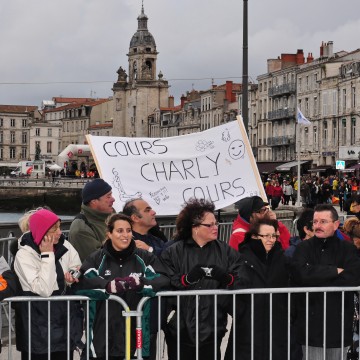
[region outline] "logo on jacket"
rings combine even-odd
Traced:
[[[104,276],[110,276],[111,274],[111,270],[107,270],[109,269],[105,270]]]
[[[213,268],[206,267],[202,267],[203,271],[204,269],[205,275],[205,276],[210,277],[213,275],[211,274],[213,269]]]

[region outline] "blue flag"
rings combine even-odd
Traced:
[[[311,123],[302,113],[298,107],[297,120],[298,124],[307,125],[311,125]]]

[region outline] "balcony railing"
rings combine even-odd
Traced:
[[[279,96],[287,94],[295,93],[296,91],[296,86],[295,82],[290,82],[292,83],[286,83],[281,85],[277,85],[269,88],[268,95],[271,97],[275,96]]]
[[[281,136],[277,137],[267,138],[267,145],[272,146],[279,146],[286,145],[295,144],[295,136]]]
[[[283,109],[274,110],[269,112],[268,113],[268,119],[271,120],[275,120],[293,117],[295,116],[295,109],[293,108],[285,108]]]

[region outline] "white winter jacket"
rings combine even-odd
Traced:
[[[58,288],[55,260],[55,252],[50,252],[40,253],[37,246],[33,241],[31,233],[27,231],[18,241],[18,250],[15,257],[14,266],[15,271],[19,279],[23,291],[29,291],[44,297],[49,297],[55,290],[63,290]],[[71,269],[75,269],[81,266],[81,262],[78,253],[70,243],[61,236],[58,244],[62,249],[61,254],[57,253],[56,257],[60,256],[59,261],[64,273]]]

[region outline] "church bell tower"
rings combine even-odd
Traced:
[[[156,63],[158,54],[154,37],[148,30],[148,18],[144,12],[144,7],[142,3],[141,12],[137,19],[138,23],[137,31],[131,38],[128,55],[128,75],[121,66],[118,71],[118,81],[113,85],[114,99],[114,115],[113,132],[114,136],[139,137],[148,137],[148,117],[156,109],[167,106],[169,93],[168,92],[169,87],[168,82],[164,80],[161,71],[157,76]]]

